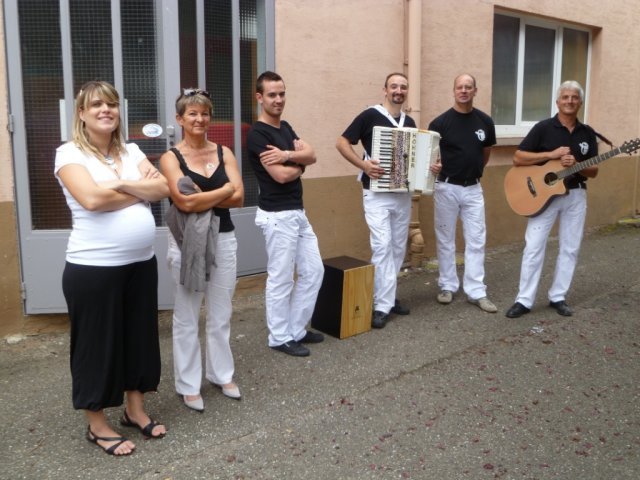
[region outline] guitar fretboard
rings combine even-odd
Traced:
[[[618,147],[599,155],[590,158],[581,162],[576,163],[574,166],[565,169],[559,172],[556,172],[559,179],[562,179],[580,171],[591,166],[595,165],[599,163],[615,156],[623,152],[622,147]]]

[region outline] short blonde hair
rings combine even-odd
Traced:
[[[197,88],[185,88],[178,97],[175,104],[176,112],[180,117],[182,117],[187,108],[192,105],[200,105],[207,108],[211,117],[213,116],[213,105],[208,92]]]
[[[110,83],[103,81],[89,81],[82,86],[75,100],[75,109],[73,123],[73,141],[83,152],[94,155],[100,159],[105,160],[104,156],[97,147],[93,145],[89,136],[86,130],[84,121],[80,117],[80,112],[87,109],[92,99],[95,97],[109,104],[120,105],[119,95],[116,89]],[[114,151],[119,155],[125,152],[125,150],[121,127],[122,123],[120,117],[116,128],[112,133],[109,149]]]

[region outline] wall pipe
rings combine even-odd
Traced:
[[[422,0],[405,0],[405,42],[404,63],[407,75],[409,86],[409,91],[405,110],[409,113],[416,123],[419,128],[425,128],[421,123],[421,45],[422,19]]]

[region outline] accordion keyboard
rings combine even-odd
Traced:
[[[431,164],[436,161],[439,154],[439,141],[440,137],[438,133],[414,128],[374,127],[373,131],[372,152],[371,157],[380,161],[380,166],[385,170],[384,174],[377,179],[371,179],[370,186],[371,191],[386,192],[414,192],[426,194],[432,194],[435,179],[429,168]]]

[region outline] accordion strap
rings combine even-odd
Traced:
[[[404,111],[401,111],[400,120],[398,121],[391,115],[385,107],[379,104],[370,107],[375,109],[389,120],[393,126],[400,128],[404,126],[406,115]]]

